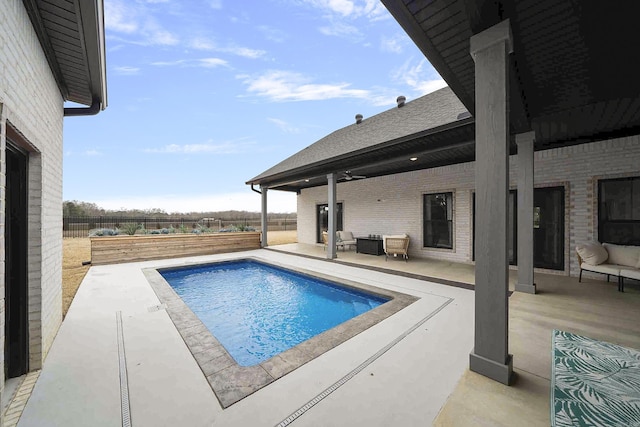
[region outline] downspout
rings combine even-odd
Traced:
[[[267,218],[267,202],[266,198],[267,194],[267,189],[266,187],[261,191],[254,188],[254,184],[252,182],[251,186],[251,190],[261,195],[261,248],[267,247],[267,229],[268,225]]]
[[[71,116],[85,116],[94,115],[98,114],[101,110],[101,102],[97,98],[93,98],[91,106],[85,108],[79,107],[72,107],[64,108],[64,117]]]

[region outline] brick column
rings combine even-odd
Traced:
[[[518,189],[517,196],[518,212],[517,237],[518,279],[515,287],[515,291],[536,294],[536,287],[534,282],[533,251],[533,215],[534,203],[533,199],[534,191],[534,151],[535,131],[515,135],[518,149],[517,159],[518,165]]]
[[[512,374],[512,355],[508,354],[508,220],[509,162],[508,77],[509,60],[508,56],[512,51],[512,39],[509,21],[506,20],[470,38],[470,52],[475,62],[476,162],[475,166],[476,198],[476,225],[475,312],[475,331],[474,348],[470,356],[470,369],[504,384],[509,384]]]

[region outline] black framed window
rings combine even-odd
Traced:
[[[624,245],[640,245],[640,177],[633,177],[629,178],[598,180],[598,241]]]
[[[423,247],[453,249],[453,192],[443,193],[425,194],[423,198]]]

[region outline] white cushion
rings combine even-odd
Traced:
[[[608,264],[592,265],[586,263],[582,263],[580,267],[584,270],[596,272],[604,274],[614,275],[616,276],[620,275],[620,271],[623,266],[617,265]]]
[[[351,231],[338,231],[337,233],[342,241],[351,241],[355,240]]]
[[[609,255],[607,261],[610,264],[617,264],[627,266],[634,267],[638,264],[638,260],[640,257],[640,246],[626,246],[604,243],[603,245],[607,251]]]
[[[591,265],[597,265],[601,264],[606,261],[608,257],[608,253],[606,249],[601,244],[597,243],[591,243],[589,244],[580,244],[576,246],[576,250],[578,254],[584,263]]]
[[[621,268],[620,274],[621,276],[638,280],[640,280],[640,270],[622,269]]]

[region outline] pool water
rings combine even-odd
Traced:
[[[300,343],[386,302],[388,299],[367,293],[303,274],[251,260],[243,260],[192,267],[164,270],[159,272],[187,305],[198,317],[240,366],[254,366]]]

